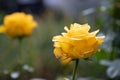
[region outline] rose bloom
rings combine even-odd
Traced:
[[[36,20],[35,22],[32,16],[33,15],[22,13],[24,12],[17,12],[12,14],[11,14],[4,17],[4,24],[0,26],[0,33],[4,33],[8,35],[9,37],[14,38],[18,38],[26,36],[28,36],[32,33],[33,29],[37,26]]]
[[[104,36],[97,37],[96,34],[100,31],[98,30],[97,30],[93,32],[89,32],[90,26],[87,24],[79,25],[81,24],[74,23],[73,25],[72,23],[69,30],[67,27],[64,27],[64,28],[66,32],[62,33],[62,35],[54,36],[52,41],[54,42],[54,48],[55,46],[54,53],[57,58],[61,58],[60,59],[63,63],[67,63],[73,60],[83,58],[83,59],[88,58],[93,55],[98,51],[99,51],[99,46],[103,43],[103,39],[106,37]]]

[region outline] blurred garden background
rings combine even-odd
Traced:
[[[3,20],[6,15],[16,12],[25,12],[25,13],[33,15],[34,19],[36,20],[38,24],[36,29],[33,31],[32,35],[23,39],[21,44],[22,46],[21,50],[23,65],[18,65],[17,59],[19,58],[19,41],[16,39],[12,39],[4,34],[0,34],[0,80],[68,80],[71,76],[74,65],[73,64],[75,63],[71,63],[67,65],[62,65],[59,60],[55,58],[53,51],[53,49],[54,49],[52,40],[53,36],[57,35],[64,31],[64,26],[70,26],[70,24],[75,23],[83,24],[88,23],[91,27],[91,31],[95,30],[100,29],[100,33],[97,35],[104,35],[106,36],[104,44],[100,46],[101,50],[102,51],[98,52],[86,62],[86,61],[81,59],[79,63],[78,69],[77,80],[120,80],[120,0],[13,0],[15,1],[9,0],[0,0],[0,24],[3,24]]]

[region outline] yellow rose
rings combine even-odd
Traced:
[[[23,13],[24,12],[18,12],[5,16],[4,20],[4,24],[0,26],[0,33],[4,33],[8,35],[9,37],[13,38],[17,38],[21,37],[28,36],[32,33],[33,29],[37,26],[37,24],[33,19],[32,15]]]
[[[83,58],[87,58],[93,55],[98,51],[99,51],[99,46],[103,43],[103,39],[106,37],[104,36],[97,37],[96,34],[100,31],[98,30],[97,30],[93,32],[89,32],[90,26],[87,24],[79,25],[81,24],[74,23],[73,25],[72,23],[69,30],[67,27],[64,27],[64,28],[66,32],[62,33],[62,35],[54,36],[52,41],[54,42],[54,48],[55,46],[54,53],[57,58],[60,58],[63,63],[67,63],[73,60]]]

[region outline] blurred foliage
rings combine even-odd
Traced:
[[[96,53],[95,56],[95,57],[98,62],[102,60],[109,60],[110,53],[109,55],[106,51],[102,50],[101,51]]]
[[[4,23],[3,22],[3,18],[5,14],[5,12],[1,11],[0,12],[0,24]]]

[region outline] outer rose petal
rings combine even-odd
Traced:
[[[60,42],[55,42],[54,45],[54,47],[61,47],[61,46]]]
[[[100,31],[98,30],[95,31],[90,33],[91,35],[96,36],[96,34]]]
[[[54,49],[54,53],[56,57],[56,58],[60,58],[61,57],[63,52],[62,51],[60,48],[56,48]]]
[[[90,28],[91,27],[87,24],[84,24],[81,26],[82,30],[83,30],[88,32]]]
[[[88,32],[90,28],[91,27],[87,24],[79,25],[81,24],[75,23],[72,25],[71,23],[70,30],[78,30],[78,29],[83,31]]]
[[[99,45],[103,43],[104,41],[105,36],[99,36],[101,37],[96,37],[97,40]]]
[[[60,35],[56,36],[54,36],[52,40],[53,41],[60,41],[62,36]]]
[[[65,31],[69,32],[69,30],[67,26],[64,27]]]
[[[68,43],[69,41],[69,39],[65,37],[61,36],[56,36],[54,37],[53,37],[52,41],[53,41],[57,42],[56,41],[60,42],[64,42]]]
[[[63,56],[60,58],[62,63],[65,64],[69,63],[72,59],[69,57]]]

